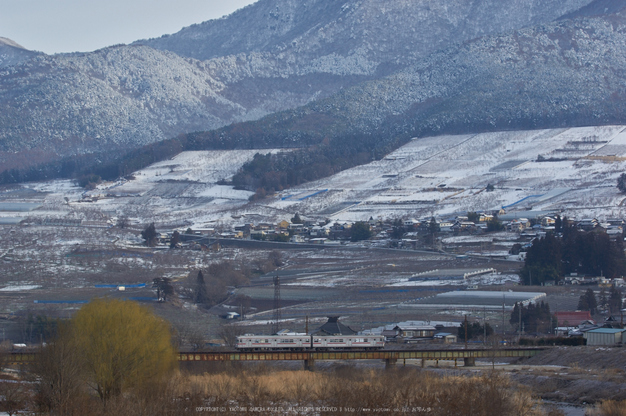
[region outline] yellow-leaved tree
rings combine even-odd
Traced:
[[[168,323],[156,316],[151,310],[132,301],[98,299],[86,304],[76,314],[72,320],[73,337],[81,357],[85,377],[104,402],[125,391],[145,387],[151,383],[161,380],[170,375],[176,365],[176,352],[172,344],[171,332]]]

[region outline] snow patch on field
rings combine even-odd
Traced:
[[[41,287],[40,285],[17,285],[13,286],[8,286],[1,288],[0,287],[0,291],[5,292],[10,292],[25,291],[30,290],[37,289]]]

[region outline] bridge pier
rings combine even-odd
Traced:
[[[309,359],[305,359],[304,362],[304,370],[314,372],[315,370],[315,360],[311,358]]]
[[[465,357],[464,360],[464,366],[467,367],[471,367],[475,366],[475,357]]]
[[[389,359],[385,359],[385,368],[388,369],[395,368],[395,367],[397,363],[397,359],[393,358],[387,358]]]

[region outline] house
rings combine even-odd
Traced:
[[[219,252],[221,249],[221,245],[218,240],[215,240],[214,242],[206,244],[201,244],[201,250],[207,252]]]
[[[603,326],[605,328],[622,328],[623,326],[623,321],[624,321],[622,316],[618,316],[612,315],[607,318],[606,318],[604,323]]]
[[[555,226],[556,221],[554,218],[547,216],[546,216],[541,219],[541,225],[544,227],[550,227]]]
[[[243,238],[243,231],[239,231],[235,232],[224,232],[220,234],[220,237],[227,239],[239,238]]]
[[[198,228],[193,231],[196,232],[200,235],[214,235],[216,231],[215,232],[215,228]]]
[[[606,227],[606,231],[607,235],[612,236],[620,236],[623,234],[623,230],[621,226],[615,226],[609,225],[607,229]]]
[[[252,239],[256,239],[261,240],[265,238],[267,233],[263,230],[253,230],[251,231],[250,232],[250,236]]]
[[[326,237],[330,234],[328,228],[317,226],[314,227],[313,226],[309,233],[311,237]]]
[[[288,229],[291,230],[296,233],[302,233],[304,230],[304,224],[295,224],[291,223],[293,224],[289,224]]]
[[[489,222],[494,220],[494,216],[490,214],[480,214],[479,218],[479,222]]]
[[[408,219],[403,222],[403,225],[406,227],[413,227],[419,224],[419,221],[418,221],[414,219]]]
[[[309,240],[309,243],[314,244],[327,244],[325,243],[329,240],[326,238],[313,238]]]
[[[354,335],[358,333],[347,326],[343,324],[338,321],[339,317],[329,317],[327,322],[316,330],[311,332],[312,335],[323,335],[327,336],[338,335]]]
[[[453,231],[452,226],[453,228],[454,223],[450,221],[444,221],[446,220],[439,222],[439,226],[440,232],[445,233],[449,233]]]
[[[560,327],[577,327],[584,322],[589,321],[593,322],[591,315],[589,311],[577,311],[573,312],[556,312],[555,316],[557,319],[557,325]]]
[[[283,229],[288,229],[290,224],[288,221],[284,220],[282,220],[277,224],[278,228]]]
[[[253,224],[248,224],[250,223],[246,224],[235,225],[234,228],[235,231],[241,231],[247,233],[249,233],[252,228],[253,228]]]
[[[434,335],[434,339],[442,342],[447,344],[452,343],[456,343],[458,336],[450,333],[442,332],[441,332]]]
[[[597,225],[598,227],[598,223],[597,219],[584,219],[578,223],[578,228],[584,231],[588,231],[593,230]]]
[[[616,328],[597,328],[585,332],[584,336],[587,340],[587,345],[594,346],[598,346],[619,345],[623,344],[624,340],[624,332],[626,332],[626,329]]]
[[[305,237],[299,234],[295,234],[290,238],[290,242],[293,243],[304,243],[305,241]]]
[[[514,232],[519,232],[523,231],[526,227],[525,223],[518,220],[513,220],[507,224],[506,227],[507,231]]]
[[[385,338],[385,342],[397,342],[398,332],[394,330],[384,330],[383,329],[382,334]]]
[[[462,221],[457,224],[460,230],[467,230],[474,229],[476,226],[477,225],[473,222],[469,221]]]
[[[421,340],[429,339],[433,339],[436,329],[433,325],[422,325],[400,324],[394,328],[398,333],[398,337],[402,337],[406,343],[415,342]]]

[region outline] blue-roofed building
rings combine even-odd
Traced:
[[[619,345],[623,344],[624,340],[624,334],[626,331],[626,329],[614,328],[597,328],[585,332],[584,336],[587,340],[587,345],[594,346],[602,346]]]

